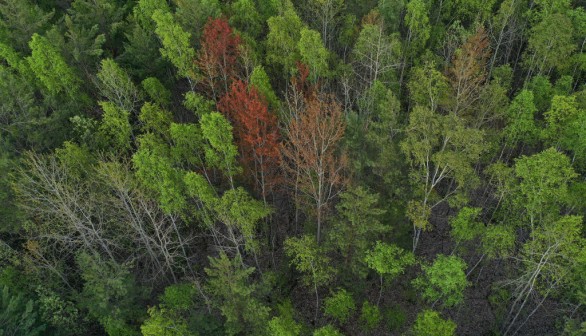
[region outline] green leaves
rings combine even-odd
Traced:
[[[508,123],[503,133],[506,139],[509,144],[514,144],[518,142],[523,142],[529,144],[535,143],[539,136],[539,129],[538,129],[534,119],[537,111],[537,109],[534,103],[534,96],[532,91],[522,90],[513,100],[507,110],[506,116]]]
[[[336,319],[341,323],[345,323],[348,319],[354,312],[356,308],[355,302],[351,294],[344,289],[340,289],[336,292],[333,295],[325,299],[324,307],[324,311],[326,315],[330,316]]]
[[[190,45],[191,34],[183,30],[180,25],[175,22],[172,14],[168,12],[159,9],[154,12],[152,18],[156,23],[156,27],[155,32],[161,41],[163,48],[160,49],[161,55],[166,58],[177,68],[179,76],[188,78],[193,80],[197,78],[197,74],[195,66],[195,51]]]
[[[452,237],[457,241],[469,241],[481,235],[484,230],[484,226],[482,222],[478,222],[477,219],[482,209],[478,208],[474,208],[464,207],[458,213],[455,217],[450,220],[450,224],[452,228],[451,233]]]
[[[30,67],[36,76],[47,90],[51,94],[55,95],[60,93],[65,92],[73,99],[78,92],[80,81],[72,68],[67,64],[57,48],[50,43],[48,39],[35,33],[29,43],[32,53],[27,59]]]
[[[111,59],[104,59],[101,63],[101,68],[97,74],[99,91],[104,97],[121,109],[130,112],[134,112],[142,97],[141,93],[137,87],[136,87],[127,73],[117,65],[115,61]]]
[[[328,65],[329,51],[324,46],[319,32],[306,28],[302,28],[298,46],[302,62],[308,66],[310,71],[310,78],[314,83],[320,78],[326,77],[328,74]]]
[[[374,240],[382,233],[390,229],[379,222],[379,217],[386,212],[378,207],[378,195],[369,193],[364,187],[357,187],[340,194],[340,203],[335,207],[338,210],[339,218],[333,223],[329,238],[332,244],[340,250],[345,260],[345,264],[350,266],[353,271],[357,274],[361,273],[363,267],[364,256],[372,241]]]
[[[129,122],[129,112],[120,108],[113,103],[109,102],[100,102],[100,105],[104,111],[101,123],[98,130],[100,141],[104,148],[111,150],[115,153],[120,153],[130,148],[132,132],[132,128]]]
[[[232,126],[219,112],[212,112],[201,117],[201,127],[202,133],[208,144],[205,149],[205,155],[207,164],[211,167],[218,168],[227,176],[231,178],[235,175],[240,172],[240,168],[237,164],[236,158],[238,154],[238,148],[233,142]]]
[[[267,51],[266,55],[267,63],[282,71],[285,78],[289,79],[289,76],[293,74],[296,69],[295,64],[300,58],[298,43],[300,39],[300,33],[304,25],[292,6],[292,5],[286,8],[282,15],[270,17],[267,21],[269,31],[267,35],[266,43]]]
[[[46,326],[42,323],[33,300],[27,300],[22,293],[17,294],[13,293],[7,286],[4,286],[0,295],[0,335],[31,336],[43,335]]]
[[[413,265],[415,262],[415,256],[410,252],[408,252],[398,246],[377,241],[375,247],[366,254],[365,261],[369,267],[374,270],[380,275],[390,280],[391,280],[404,273],[406,267]]]
[[[420,292],[423,298],[430,303],[437,303],[439,300],[444,307],[451,307],[460,304],[464,299],[464,290],[469,284],[467,280],[465,271],[467,267],[466,263],[458,257],[452,256],[438,255],[434,262],[430,265],[422,265],[423,274],[412,281],[413,286]]]
[[[299,271],[303,273],[303,281],[306,286],[312,285],[319,286],[325,285],[333,279],[335,269],[330,265],[330,261],[325,252],[323,246],[318,246],[316,240],[308,235],[300,237],[294,237],[288,238],[285,242],[285,253],[291,260],[291,264]]]
[[[556,216],[559,212],[559,206],[567,202],[569,182],[577,176],[572,168],[568,157],[554,149],[550,148],[540,153],[528,157],[524,156],[517,160],[514,168],[515,174],[519,180],[517,189],[517,193],[513,195],[514,201],[517,205],[524,208],[531,225],[536,221],[545,217]]]
[[[450,336],[455,335],[456,328],[456,324],[450,320],[446,320],[442,319],[438,312],[431,310],[424,310],[423,312],[418,314],[415,323],[412,328],[412,331],[415,336],[426,336],[430,335],[439,336]]]
[[[209,258],[210,262],[210,268],[205,269],[208,278],[207,291],[218,299],[213,301],[215,306],[219,308],[226,320],[226,331],[228,335],[245,334],[256,334],[266,327],[266,323],[268,319],[269,309],[260,303],[253,295],[255,291],[255,286],[248,283],[250,275],[254,272],[254,268],[242,267],[242,261],[238,258],[231,260],[222,252],[218,258]]]

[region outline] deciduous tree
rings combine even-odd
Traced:
[[[340,106],[332,97],[312,95],[306,98],[305,109],[298,115],[292,117],[285,131],[286,140],[282,143],[281,148],[283,167],[288,175],[289,182],[293,187],[298,187],[304,197],[305,201],[312,205],[317,223],[316,239],[319,244],[321,237],[323,216],[333,198],[337,195],[345,183],[344,171],[347,159],[339,151],[338,145],[343,136],[345,126]]]

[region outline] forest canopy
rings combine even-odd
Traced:
[[[463,335],[586,335],[586,81],[586,1],[573,0],[0,0],[0,335],[28,336],[43,335],[173,336],[252,335],[283,336],[388,335],[436,336]]]

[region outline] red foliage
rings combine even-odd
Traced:
[[[246,170],[252,173],[256,181],[256,185],[264,198],[276,180],[276,171],[279,165],[279,138],[276,117],[268,111],[268,106],[266,101],[254,86],[247,86],[242,80],[237,80],[232,83],[230,90],[218,103],[218,110],[233,122],[235,135],[241,152],[241,161]]]
[[[201,38],[201,47],[198,60],[198,65],[204,76],[204,81],[211,96],[215,99],[220,96],[228,90],[229,81],[235,77],[237,62],[240,52],[240,37],[234,33],[226,18],[222,17],[214,19],[210,17],[204,28],[203,34]]]

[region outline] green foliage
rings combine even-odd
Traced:
[[[343,334],[337,330],[334,326],[330,325],[327,325],[318,329],[317,329],[313,332],[313,336],[342,336]]]
[[[35,33],[29,43],[31,54],[27,59],[31,69],[47,91],[51,94],[56,95],[65,92],[73,99],[78,92],[80,81],[75,72],[65,61],[63,57],[57,49],[50,43],[48,39]]]
[[[375,328],[381,323],[382,319],[382,315],[380,310],[378,306],[374,305],[367,301],[364,301],[361,310],[361,314],[360,319],[364,325],[364,326],[368,331]]]
[[[303,273],[303,281],[306,286],[320,286],[325,285],[333,278],[335,270],[330,266],[330,260],[327,256],[323,247],[318,245],[314,238],[308,235],[300,237],[290,237],[285,242],[285,252],[291,260],[291,264],[300,272]]]
[[[404,273],[406,267],[413,265],[415,262],[415,257],[412,253],[392,244],[391,245],[378,241],[377,242],[373,249],[367,252],[365,259],[365,261],[369,267],[374,270],[380,275],[390,280],[391,280]]]
[[[546,217],[557,216],[561,205],[567,202],[568,192],[568,184],[577,175],[572,168],[568,157],[554,149],[550,148],[540,153],[529,156],[524,156],[518,159],[515,164],[514,171],[519,180],[516,192],[513,196],[513,202],[519,207],[525,210],[526,215],[530,225],[533,226],[536,222],[543,221]]]
[[[200,117],[206,114],[210,113],[215,110],[215,105],[214,101],[206,99],[205,97],[197,93],[193,92],[189,92],[185,94],[185,99],[183,105],[188,109],[192,111],[198,116]]]
[[[121,265],[109,260],[104,260],[99,256],[80,253],[75,260],[82,271],[82,278],[84,282],[83,290],[80,296],[80,304],[89,311],[90,315],[101,323],[108,335],[138,335],[131,322],[140,317],[141,313],[137,301],[141,296],[140,288],[136,285],[127,265]]]
[[[450,220],[450,224],[452,229],[451,232],[452,237],[457,241],[469,241],[479,236],[481,236],[484,230],[484,226],[483,223],[477,221],[478,216],[479,216],[482,209],[478,208],[474,208],[464,207],[459,211],[457,215]]]
[[[83,332],[82,315],[78,308],[71,302],[65,300],[56,293],[46,288],[39,286],[36,291],[38,296],[39,311],[43,321],[45,321],[55,329],[61,332],[61,335],[78,335]]]
[[[262,31],[263,25],[263,21],[261,15],[256,8],[255,1],[251,0],[237,0],[231,4],[230,9],[232,14],[230,17],[230,25],[242,32],[244,32],[255,38],[259,37]]]
[[[547,77],[541,75],[537,75],[531,79],[527,85],[528,89],[533,93],[535,105],[539,111],[543,112],[549,109],[550,103],[554,93],[552,85]]]
[[[351,294],[344,289],[340,289],[329,297],[325,299],[324,304],[324,310],[325,314],[332,317],[336,319],[341,323],[345,323],[348,319],[354,312],[356,308],[355,302]]]
[[[100,141],[105,148],[110,149],[115,153],[122,153],[127,149],[129,149],[131,144],[130,141],[132,134],[132,128],[129,122],[129,111],[120,108],[113,103],[109,102],[100,102],[100,105],[104,111],[101,123],[98,129],[98,134],[100,138]]]
[[[419,313],[413,326],[412,331],[413,335],[420,336],[434,335],[437,336],[448,336],[455,335],[456,328],[456,324],[450,320],[445,320],[440,317],[439,313],[432,310],[426,310],[421,313]]]
[[[265,328],[269,315],[269,308],[265,306],[253,296],[256,286],[249,284],[249,277],[254,272],[254,268],[244,267],[241,261],[238,257],[231,260],[222,252],[218,258],[209,257],[210,263],[210,268],[205,269],[208,278],[207,289],[211,295],[218,299],[214,301],[214,305],[219,309],[226,320],[226,331],[228,335],[234,335],[242,333],[247,334],[254,334]]]
[[[31,299],[27,300],[22,293],[13,293],[7,286],[3,286],[0,298],[0,335],[29,336],[43,335],[46,327],[41,321],[35,302]]]
[[[122,110],[134,113],[142,97],[141,93],[132,81],[128,74],[112,59],[105,59],[102,60],[100,69],[97,74],[98,82],[98,87],[102,96]]]
[[[164,86],[157,78],[153,77],[149,77],[142,81],[141,84],[143,89],[147,94],[149,98],[153,100],[153,102],[157,103],[162,106],[168,106],[171,101],[171,92],[166,88]]]
[[[194,63],[195,59],[195,50],[190,46],[191,34],[183,30],[180,25],[175,22],[172,14],[159,9],[153,13],[152,18],[156,23],[156,27],[155,32],[161,41],[163,46],[160,50],[162,56],[170,61],[177,69],[178,75],[190,79],[197,79],[197,74]]]
[[[217,112],[212,112],[201,116],[201,125],[202,135],[208,144],[205,149],[205,155],[207,164],[211,167],[220,169],[230,179],[240,172],[240,168],[237,164],[236,159],[239,151],[233,141],[232,127],[226,118]]]
[[[373,240],[377,238],[380,234],[389,230],[379,220],[380,216],[386,212],[377,207],[378,199],[378,194],[371,194],[368,190],[363,187],[357,187],[340,194],[340,202],[336,207],[340,218],[336,220],[333,224],[329,238],[334,246],[341,251],[347,265],[351,267],[355,274],[363,273],[363,268],[364,257]]]
[[[302,329],[302,325],[296,322],[293,315],[294,311],[290,301],[286,301],[286,302],[278,306],[279,316],[276,316],[271,319],[268,324],[268,334],[271,336],[297,336],[301,335]]]
[[[534,103],[534,96],[532,92],[533,91],[523,90],[514,98],[507,110],[506,117],[508,123],[503,133],[506,139],[509,144],[514,144],[518,142],[523,142],[529,144],[535,143],[539,136],[539,130],[535,122],[535,117],[537,109]]]
[[[385,310],[384,313],[385,320],[388,330],[392,332],[398,330],[403,327],[407,319],[406,312],[399,306],[394,306]]]
[[[267,101],[271,109],[277,111],[280,105],[280,102],[273,89],[271,85],[270,80],[268,76],[263,67],[264,66],[259,65],[254,68],[251,74],[250,79],[250,84],[254,86],[264,97]]]
[[[387,85],[394,81],[396,75],[395,71],[400,63],[401,53],[401,48],[397,35],[388,36],[384,31],[382,24],[365,24],[360,32],[352,51],[352,56],[355,61],[355,67],[357,72],[361,74],[361,80],[367,86],[377,80]]]
[[[512,227],[504,225],[491,225],[486,227],[482,237],[482,251],[486,254],[488,258],[504,258],[510,256],[513,251],[515,243],[515,234]]]
[[[144,323],[141,327],[142,335],[147,336],[197,336],[198,334],[190,331],[188,326],[185,321],[169,317],[168,311],[164,308],[150,307],[148,311],[149,318]]]
[[[20,51],[26,51],[29,41],[34,33],[41,33],[47,26],[49,22],[55,14],[54,10],[48,13],[41,9],[37,4],[27,0],[8,0],[0,3],[0,41],[9,43]]]
[[[188,1],[176,1],[177,7],[175,14],[177,21],[185,31],[193,36],[194,40],[198,40],[205,24],[210,17],[215,18],[219,17],[221,13],[220,1],[216,0],[192,0]]]
[[[532,27],[530,36],[528,42],[527,54],[525,56],[525,66],[535,71],[540,74],[548,73],[553,68],[560,70],[567,66],[566,63],[570,58],[571,53],[575,50],[576,46],[572,41],[573,33],[573,27],[569,18],[562,14],[557,13],[545,16],[539,23]]]
[[[270,214],[270,210],[263,202],[253,199],[243,188],[239,187],[238,188],[229,190],[225,192],[215,206],[219,219],[227,225],[236,228],[241,232],[245,239],[245,246],[248,251],[256,251],[258,247],[254,239],[258,222]]]
[[[315,82],[320,78],[327,77],[328,73],[328,62],[329,52],[324,46],[319,32],[304,27],[301,31],[298,47],[302,62],[309,67],[311,81]]]
[[[449,101],[449,95],[450,91],[448,81],[446,77],[441,72],[437,71],[433,62],[427,62],[422,66],[413,68],[411,72],[411,77],[407,85],[410,93],[410,98],[414,104],[424,106],[434,111],[439,107],[448,105]]]
[[[465,271],[467,267],[466,263],[458,257],[452,256],[438,255],[432,264],[422,266],[423,273],[412,282],[413,286],[420,291],[423,298],[428,302],[433,303],[440,301],[444,307],[451,307],[460,304],[464,299],[464,290],[470,284],[467,280]]]
[[[167,135],[169,127],[172,121],[172,117],[169,112],[154,104],[147,102],[142,107],[138,119],[142,123],[141,127],[143,131],[147,132],[151,132],[160,135]]]
[[[303,23],[295,11],[292,5],[288,5],[282,15],[270,17],[267,21],[269,31],[266,40],[266,58],[267,64],[271,65],[276,70],[281,71],[287,80],[296,70],[296,61],[300,60],[300,56],[298,48],[298,44],[300,39],[300,33],[303,27]]]

